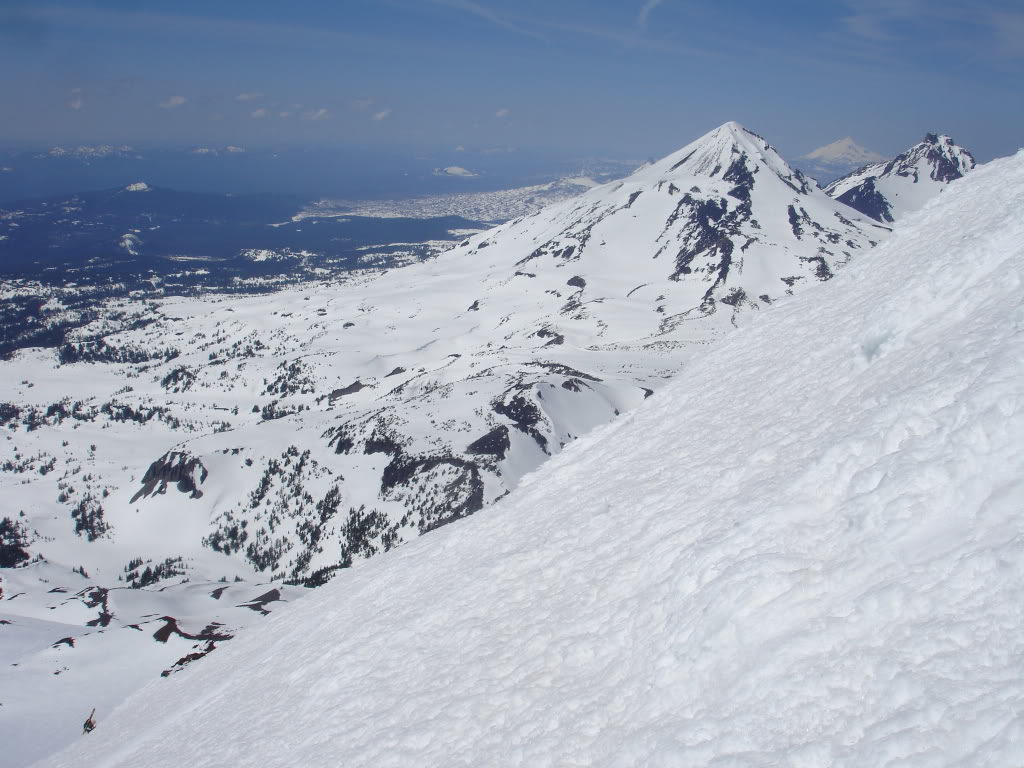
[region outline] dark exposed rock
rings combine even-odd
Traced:
[[[197,499],[203,495],[197,486],[196,479],[197,474],[200,484],[206,481],[208,472],[199,459],[190,456],[184,452],[170,451],[152,463],[142,479],[142,487],[131,499],[132,504],[144,497],[165,493],[169,484],[175,484],[179,492],[190,494],[190,498]]]
[[[394,456],[400,456],[402,453],[402,446],[388,433],[377,430],[375,430],[373,434],[364,442],[364,454],[382,453]]]
[[[205,656],[215,650],[217,641],[226,641],[232,639],[233,635],[220,631],[221,624],[215,622],[209,624],[197,634],[192,634],[181,630],[175,617],[164,616],[160,619],[165,624],[153,634],[154,640],[165,644],[172,635],[176,635],[184,639],[198,641],[206,644],[201,650],[190,653],[181,658],[170,668],[162,672],[161,676],[166,677],[173,673],[181,670],[184,666]],[[132,628],[141,629],[136,624]]]
[[[816,264],[816,277],[822,281],[830,279],[833,277],[833,273],[826,260],[820,256],[813,257],[801,257],[801,260],[807,262]]]
[[[331,392],[329,396],[329,400],[334,401],[332,400],[358,392],[367,387],[358,379],[351,384],[345,387],[336,389]]]
[[[539,367],[559,375],[578,378],[593,382],[601,382],[602,379],[575,369],[570,366],[558,363],[543,361],[533,361],[526,364],[532,367]]]
[[[889,201],[876,188],[874,178],[868,178],[865,182],[848,190],[836,198],[840,202],[844,203],[877,221],[894,222]]]
[[[281,601],[281,595],[279,590],[275,588],[249,601],[238,606],[248,608],[266,615],[271,612],[264,607],[269,603]],[[229,638],[203,638],[201,637],[197,639],[231,639]]]
[[[734,307],[738,306],[748,299],[745,291],[741,288],[733,288],[727,296],[721,298],[721,302]]]
[[[670,171],[675,171],[683,165],[698,151],[694,149],[670,168]]]
[[[736,186],[729,194],[744,199],[748,199],[750,195],[750,191],[754,186],[755,181],[754,176],[749,169],[747,162],[747,155],[743,153],[733,160],[726,172],[723,176],[723,180],[733,182]]]
[[[532,437],[545,452],[547,452],[547,439],[536,427],[543,419],[542,412],[537,405],[521,394],[517,394],[505,401],[499,399],[492,404],[492,409],[497,413],[505,416],[512,421],[515,427]]]
[[[714,291],[727,281],[731,267],[734,245],[731,237],[740,223],[750,218],[751,208],[749,199],[729,211],[726,200],[696,200],[687,193],[680,201],[672,216],[681,215],[685,212],[689,221],[687,226],[688,244],[678,250],[675,261],[675,269],[670,278],[676,280],[692,272],[691,263],[699,256],[705,256],[712,261],[711,271],[714,276],[713,282],[706,292],[701,310],[708,313]]]
[[[89,587],[76,595],[88,608],[101,608],[96,618],[86,622],[87,626],[96,626],[105,627],[109,625],[114,616],[109,607],[109,592],[106,588],[98,587]]]
[[[187,665],[204,657],[217,648],[215,641],[207,641],[205,645],[201,649],[185,655],[179,659],[169,668],[161,672],[161,677],[167,677],[172,674],[181,670]]]
[[[537,331],[534,335],[540,338],[545,338],[549,339],[544,346],[560,345],[564,343],[564,337],[562,334],[545,327]]]
[[[800,225],[800,218],[797,213],[796,209],[793,205],[789,205],[787,209],[788,213],[788,218],[791,229],[795,237],[799,240],[801,237],[803,231]]]
[[[472,442],[466,449],[467,453],[475,455],[492,455],[500,459],[504,459],[510,447],[509,431],[506,425],[499,425],[483,436]]]

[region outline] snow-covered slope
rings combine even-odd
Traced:
[[[247,636],[206,662],[139,694],[49,766],[376,766],[436,765],[1009,766],[1024,762],[1024,265],[1024,152],[971,173],[837,279],[782,304],[711,350],[647,404],[555,457],[494,508],[346,573],[305,600],[269,618],[265,634]]]
[[[825,183],[865,166],[886,160],[883,156],[858,144],[851,137],[845,137],[815,150],[796,159],[796,163],[821,182]]]
[[[152,565],[139,564],[134,571],[136,582],[156,578],[160,585],[135,589],[124,583],[110,588],[98,586],[87,572],[68,573],[61,565],[38,561],[23,568],[4,570],[0,593],[0,741],[3,745],[2,765],[12,768],[28,765],[73,741],[91,708],[107,712],[149,681],[174,674],[259,622],[267,614],[311,590],[280,585],[167,579],[168,564],[154,578]]]
[[[918,210],[930,199],[941,192],[948,183],[961,177],[975,167],[975,161],[970,152],[958,145],[948,136],[928,133],[923,141],[891,160],[865,166],[829,184],[825,189],[830,196],[879,221],[892,223],[912,211]]]
[[[23,528],[26,552],[63,568],[70,594],[84,588],[72,568],[85,567],[91,588],[115,588],[134,561],[177,562],[175,578],[207,583],[221,578],[318,584],[343,569],[484,508],[576,438],[635,407],[717,340],[783,296],[826,279],[889,233],[887,228],[858,216],[790,168],[764,140],[731,122],[631,176],[471,238],[437,260],[341,282],[310,284],[268,296],[183,298],[109,302],[81,332],[85,341],[54,350],[24,350],[0,365],[0,416],[7,439],[0,441],[0,486],[11,516]],[[32,675],[48,673],[45,664],[23,665],[0,684],[44,691]],[[206,591],[193,616],[214,620]],[[71,648],[61,661],[86,678]]]

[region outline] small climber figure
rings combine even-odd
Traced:
[[[95,708],[93,708],[89,716],[83,724],[83,734],[87,734],[94,730],[96,726],[96,722],[94,718],[95,712]]]

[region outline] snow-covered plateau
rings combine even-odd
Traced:
[[[579,440],[527,477],[510,496],[486,511],[344,573],[198,665],[144,689],[48,766],[489,766],[1008,766],[1024,764],[1024,172],[1024,152],[979,168],[902,223],[890,239],[827,282],[783,302],[691,361],[683,374],[631,413]]]
[[[499,502],[526,526],[512,539],[528,562],[537,562],[524,542],[561,527],[564,546],[581,520],[575,496],[523,513],[534,471],[557,460],[561,450],[647,401],[662,403],[659,419],[679,426],[685,450],[670,442],[623,439],[595,476],[595,490],[636,504],[607,518],[602,552],[621,545],[627,519],[644,520],[647,496],[682,482],[679,525],[709,526],[699,515],[727,502],[713,495],[745,477],[739,468],[784,474],[791,461],[785,449],[748,454],[735,435],[735,414],[764,405],[762,422],[749,415],[751,445],[770,438],[801,413],[829,424],[835,413],[804,413],[820,395],[805,381],[806,397],[775,406],[793,387],[756,358],[717,368],[718,383],[691,385],[694,368],[729,335],[743,337],[791,304],[806,307],[793,342],[829,350],[837,330],[823,319],[851,307],[842,290],[814,291],[811,305],[789,297],[829,280],[891,236],[891,226],[860,214],[790,167],[763,138],[729,122],[656,163],[610,184],[574,183],[585,192],[466,239],[445,254],[411,266],[317,281],[269,295],[107,300],[59,349],[24,348],[0,364],[0,489],[7,502],[0,520],[0,557],[20,566],[4,573],[0,654],[14,661],[0,669],[0,734],[19,765],[76,740],[89,705],[106,724],[112,707],[148,678],[162,685],[209,670],[211,647],[269,621],[249,605],[275,593],[274,614],[298,615],[311,587],[327,583],[358,600],[363,578],[393,578],[365,561],[429,533],[412,551],[444,553],[437,529]],[[900,292],[892,266],[874,255],[857,272],[857,291]],[[875,360],[903,337],[881,328],[854,360]],[[759,378],[736,404],[709,400],[718,385]],[[351,626],[331,623],[328,612],[323,631],[306,642],[350,643]],[[380,634],[375,643],[402,648],[422,633],[396,624],[396,635]],[[526,580],[541,587],[560,572],[547,565]],[[507,555],[504,533],[491,541],[496,564]],[[397,623],[385,585],[376,607]],[[709,461],[733,453],[713,484]],[[121,674],[109,674],[105,653],[118,653]],[[440,558],[458,584],[467,578],[451,560]],[[787,359],[783,341],[761,354]],[[535,684],[571,671],[554,665]],[[722,424],[694,432],[687,419]],[[625,554],[642,564],[649,554],[634,548]],[[595,521],[612,512],[594,504]],[[820,370],[824,382],[843,371]]]

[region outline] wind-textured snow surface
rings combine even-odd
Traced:
[[[321,590],[269,618],[264,632],[243,637],[206,662],[136,695],[74,748],[44,763],[51,766],[532,766],[1007,766],[1024,764],[1024,205],[1024,151],[963,178],[837,278],[788,300],[693,362],[684,375],[632,413],[578,441],[529,477],[508,500],[344,573]]]

